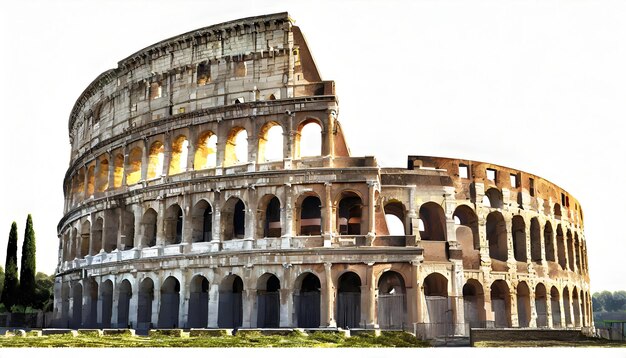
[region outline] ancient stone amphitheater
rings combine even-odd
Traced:
[[[381,168],[373,157],[351,157],[338,118],[338,104],[333,81],[322,81],[303,34],[286,12],[237,20],[192,31],[154,44],[120,61],[117,67],[98,76],[78,98],[69,118],[71,161],[64,180],[64,215],[58,226],[59,252],[55,287],[54,324],[59,327],[191,328],[196,327],[336,327],[420,330],[431,336],[450,333],[464,335],[469,327],[577,327],[593,325],[582,207],[568,192],[536,175],[497,165],[461,159],[409,156],[407,169]]]

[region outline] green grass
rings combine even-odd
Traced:
[[[124,335],[99,337],[93,334],[73,336],[69,334],[37,337],[29,336],[25,337],[5,336],[0,336],[0,347],[126,347],[263,347],[392,347],[426,347],[430,346],[428,342],[418,340],[410,334],[405,332],[384,332],[381,336],[365,335],[346,338],[339,334],[324,332],[315,332],[308,336],[295,332],[287,336],[271,335],[267,336],[254,332],[246,332],[245,336],[241,335],[217,337],[189,337],[189,333],[184,333],[184,337],[173,337],[165,335],[154,335],[150,337]]]
[[[591,339],[570,342],[568,341],[554,341],[550,340],[542,341],[490,341],[476,342],[475,347],[549,347],[613,347],[626,348],[626,342],[622,341],[612,341],[601,339]]]

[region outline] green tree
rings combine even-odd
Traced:
[[[4,286],[4,277],[5,275],[4,270],[2,266],[0,266],[0,296]]]
[[[595,312],[599,312],[603,311],[604,307],[604,303],[602,299],[600,298],[600,294],[599,292],[595,292],[592,296],[593,311]]]
[[[17,226],[15,222],[13,222],[11,228],[7,246],[5,270],[3,291],[0,300],[4,305],[8,309],[13,306],[16,302],[19,294],[18,290],[19,280],[18,282],[17,263],[17,243],[18,239],[17,230]]]
[[[626,291],[614,291],[613,293],[614,309],[616,311],[622,311],[626,310]]]
[[[54,275],[49,276],[42,272],[38,272],[35,277],[36,281],[36,288],[34,301],[32,307],[36,309],[42,310],[45,312],[52,311],[53,305],[53,297]]]
[[[24,306],[31,306],[34,302],[36,287],[35,283],[36,265],[35,259],[36,253],[35,233],[34,232],[31,215],[29,214],[27,218],[25,233],[22,248],[20,271],[20,304]]]

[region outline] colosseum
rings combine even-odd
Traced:
[[[468,327],[515,327],[576,328],[593,326],[582,209],[576,199],[560,187],[536,175],[493,164],[461,159],[409,155],[406,168],[381,168],[374,157],[352,157],[338,119],[338,102],[333,81],[322,81],[303,34],[286,12],[225,22],[173,37],[139,50],[96,78],[78,98],[69,116],[70,164],[64,179],[64,215],[58,225],[59,249],[54,295],[54,326],[76,328],[273,328],[277,327],[406,329],[432,336],[443,334],[467,335]]]

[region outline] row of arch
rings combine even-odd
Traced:
[[[201,170],[215,168],[220,166],[227,167],[247,163],[255,158],[250,157],[248,130],[241,126],[234,126],[229,132],[224,143],[219,143],[216,133],[211,130],[205,130],[191,140],[188,135],[183,133],[176,136],[169,142],[164,140],[162,135],[154,136],[144,142],[131,143],[128,147],[113,149],[110,154],[104,154],[77,170],[68,184],[67,196],[71,195],[72,205],[95,194],[137,183],[141,180],[151,180],[167,175],[174,175],[191,170]],[[281,161],[289,154],[284,142],[285,132],[282,125],[274,120],[262,125],[255,143],[257,147],[255,160],[259,163]],[[317,156],[322,155],[322,142],[321,137],[322,123],[316,119],[309,118],[300,123],[292,139],[295,144],[293,158]],[[223,151],[223,157],[218,156],[218,150]]]
[[[168,276],[158,288],[152,278],[144,278],[133,287],[128,279],[123,279],[114,291],[112,280],[106,280],[99,285],[93,278],[73,285],[63,284],[61,315],[69,327],[110,327],[115,323],[119,327],[129,327],[134,323],[136,328],[202,328],[211,326],[223,328],[238,328],[244,325],[244,305],[254,305],[245,312],[252,312],[249,326],[261,328],[277,328],[287,324],[303,328],[316,328],[325,324],[322,316],[323,292],[320,280],[314,272],[304,272],[295,280],[292,289],[285,289],[276,275],[267,272],[258,278],[255,287],[246,288],[241,277],[235,274],[226,275],[213,289],[206,277],[198,274],[191,279],[188,290],[181,291],[181,284],[175,276]],[[578,327],[591,325],[589,294],[577,288],[564,287],[561,292],[555,285],[549,289],[542,283],[538,283],[532,290],[524,280],[511,287],[505,280],[495,280],[487,289],[476,279],[468,279],[462,288],[463,318],[454,314],[454,303],[448,292],[448,280],[443,274],[431,273],[423,280],[422,295],[425,305],[422,320],[426,323],[456,323],[461,319],[471,327],[480,327],[491,321],[495,327]],[[375,308],[378,326],[383,329],[401,329],[410,327],[411,321],[407,308],[407,289],[403,275],[399,271],[384,271],[377,280]],[[337,326],[345,328],[363,327],[362,306],[363,284],[359,275],[347,270],[337,278],[333,311]],[[287,312],[286,295],[292,295],[292,312]],[[217,308],[209,309],[210,300],[217,298]],[[131,297],[137,293],[136,301],[131,304]],[[187,315],[181,315],[181,310],[186,310]],[[286,315],[292,315],[293,320],[287,319]]]

